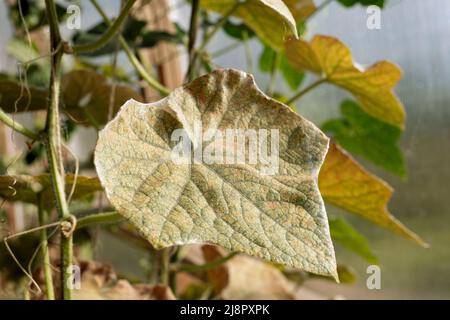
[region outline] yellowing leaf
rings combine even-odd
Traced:
[[[301,22],[305,20],[309,17],[315,12],[317,8],[313,0],[283,0],[283,3],[284,2],[291,12],[296,22]]]
[[[292,35],[297,36],[296,22],[289,9],[282,0],[247,0],[241,2],[234,11],[232,15],[240,18],[265,42],[275,50],[279,50],[283,49],[284,42],[288,35]],[[236,4],[237,0],[201,0],[200,5],[205,9],[217,12],[223,15],[229,12]]]
[[[36,176],[20,175],[12,175],[14,176],[4,175],[0,176],[0,199],[4,199],[11,202],[19,201],[28,203],[37,204],[38,200],[37,194],[41,192],[41,198],[44,199],[44,206],[51,207],[53,206],[53,196],[50,176],[46,174]],[[73,199],[78,199],[102,190],[102,188],[98,179],[84,176],[78,176],[75,190],[73,195]],[[74,180],[74,175],[66,175],[66,190],[67,194],[71,191]]]
[[[314,125],[293,112],[286,106],[264,95],[256,86],[252,76],[238,70],[217,70],[173,91],[168,97],[154,104],[142,104],[131,100],[123,106],[116,118],[101,131],[95,153],[95,163],[99,177],[112,204],[157,248],[190,243],[210,243],[315,273],[336,276],[335,256],[329,233],[328,223],[324,206],[316,182],[318,170],[324,159],[329,139]],[[184,128],[195,147],[194,154],[207,150],[217,141],[198,141],[195,127],[199,125],[203,128],[200,133],[212,132],[213,137],[229,129],[250,130],[273,130],[278,133],[278,147],[270,151],[278,150],[279,168],[272,175],[262,174],[263,163],[252,164],[248,161],[224,164],[208,161],[194,161],[190,164],[178,164],[172,160],[173,147],[178,146],[178,138],[173,141],[173,134],[176,129]]]
[[[337,39],[325,36],[315,36],[310,43],[300,39],[292,39],[286,42],[286,54],[291,64],[296,68],[303,70],[307,70],[319,74],[327,81],[345,89],[352,93],[366,112],[374,117],[401,128],[404,128],[405,116],[404,107],[393,91],[393,87],[398,83],[401,78],[401,70],[395,65],[387,61],[382,61],[375,64],[364,70],[356,66],[353,61],[350,50],[341,42]]]
[[[328,154],[320,172],[319,179],[319,185],[321,193],[327,203],[335,205],[360,216],[376,224],[416,242],[423,246],[428,246],[420,237],[406,227],[388,212],[387,205],[393,192],[391,187],[386,183],[380,179],[364,170],[359,164],[343,151],[336,144],[331,144]]]

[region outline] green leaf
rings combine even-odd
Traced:
[[[324,206],[316,182],[317,172],[325,156],[329,140],[320,130],[284,105],[268,97],[257,88],[251,75],[233,69],[221,69],[201,77],[188,84],[173,91],[167,98],[152,104],[142,104],[131,100],[123,106],[116,118],[101,131],[95,152],[95,166],[110,202],[157,248],[190,243],[209,243],[315,273],[336,277],[336,265]],[[210,151],[220,140],[219,134],[228,129],[278,130],[279,170],[263,175],[264,163],[244,161],[220,164],[224,154],[216,149],[214,157]],[[172,134],[183,128],[198,153],[203,153],[204,161],[177,164],[173,159],[173,148],[179,148],[178,139],[174,142]],[[196,135],[212,133],[213,141],[199,140]],[[194,129],[201,125],[203,130]]]
[[[401,102],[395,94],[393,89],[401,79],[401,70],[395,65],[387,61],[382,61],[375,64],[366,69],[362,69],[358,66],[354,64],[350,50],[341,42],[336,38],[324,36],[316,36],[309,42],[299,39],[292,39],[286,42],[286,54],[288,59],[292,66],[299,70],[305,70],[316,73],[328,82],[336,85],[352,93],[367,113],[383,121],[403,129],[405,120],[405,113],[404,108]]]
[[[259,67],[262,72],[267,73],[271,72],[274,59],[275,59],[276,53],[275,51],[268,46],[264,46],[260,56],[259,59]]]
[[[383,8],[384,6],[385,0],[339,0],[337,1],[347,7],[350,7],[356,4],[365,5],[363,6],[375,5],[380,6],[378,7]]]
[[[288,62],[286,57],[284,53],[280,53],[280,62],[278,68],[283,76],[283,77],[291,90],[295,90],[299,87],[302,82],[304,78],[304,72],[294,69]],[[262,72],[267,73],[271,72],[273,62],[275,58],[276,52],[269,47],[265,45],[263,49],[259,58],[259,67]]]
[[[50,175],[46,174],[34,176],[22,175],[0,175],[0,199],[4,199],[13,202],[23,202],[37,204],[38,200],[37,194],[41,193],[41,197],[46,200],[44,205],[49,208],[53,207],[53,194]],[[94,178],[82,176],[78,176],[76,182],[76,187],[73,195],[73,199],[81,199],[94,193],[103,190],[97,177]],[[66,191],[67,195],[71,191],[74,181],[74,175],[66,175],[65,179],[66,183]]]
[[[297,70],[292,67],[287,60],[286,56],[284,54],[281,56],[279,68],[283,77],[291,90],[295,90],[299,88],[299,87],[303,81],[304,77],[304,72],[300,71]]]
[[[319,185],[321,193],[326,202],[344,209],[349,212],[360,216],[376,224],[415,242],[424,247],[429,246],[419,236],[410,230],[388,212],[387,206],[393,192],[392,188],[385,182],[377,177],[369,173],[360,165],[346,153],[335,144],[331,144],[324,163],[320,171],[319,178]]]
[[[227,20],[223,27],[224,32],[229,36],[235,39],[242,40],[248,39],[255,36],[255,33],[243,23],[234,23],[229,20]]]
[[[398,145],[398,141],[401,135],[401,130],[397,127],[392,126],[373,117],[364,112],[359,105],[352,101],[344,101],[341,105],[341,112],[344,118],[330,120],[323,124],[322,129],[326,132],[330,132],[335,140],[345,149],[354,155],[362,156],[376,165],[380,166],[393,173],[403,177],[407,174],[402,153]]]
[[[284,41],[291,35],[297,36],[297,31],[295,19],[289,9],[282,0],[248,0],[240,3],[231,16],[240,17],[245,23],[249,27],[269,46],[278,51],[283,49]],[[203,0],[199,3],[204,9],[216,12],[223,15],[229,12],[236,5],[236,0]]]
[[[342,218],[330,218],[329,223],[331,236],[333,240],[338,242],[346,248],[352,251],[360,256],[364,259],[371,264],[378,264],[379,262],[377,257],[373,253],[366,238],[358,232]]]

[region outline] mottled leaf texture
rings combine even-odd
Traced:
[[[291,64],[295,67],[301,70],[307,70],[318,74],[323,77],[326,81],[336,85],[352,93],[367,113],[383,121],[403,129],[405,120],[405,113],[403,105],[393,91],[393,87],[401,80],[401,70],[391,62],[383,61],[377,63],[364,70],[354,64],[350,50],[341,42],[336,38],[325,36],[316,36],[309,42],[299,39],[292,39],[286,42],[286,54]]]
[[[331,134],[334,140],[338,142],[340,146],[354,155],[361,156],[375,164],[384,168],[402,177],[406,176],[406,171],[402,152],[398,144],[401,134],[401,130],[397,127],[388,124],[370,116],[361,109],[359,105],[352,101],[344,101],[341,105],[341,113],[344,118],[338,119],[331,119],[322,125],[323,131]]]
[[[53,196],[51,184],[51,179],[48,173],[36,176],[20,175],[15,175],[11,176],[7,175],[0,176],[0,199],[4,199],[13,202],[17,201],[35,204],[37,204],[38,200],[37,194],[40,193],[43,200],[43,205],[47,207],[53,207]],[[82,176],[78,176],[76,182],[76,187],[73,195],[73,199],[79,199],[102,190],[99,180],[96,178]],[[74,175],[66,175],[66,190],[67,194],[71,191],[74,180]]]
[[[237,70],[226,69],[215,71],[173,91],[168,97],[154,104],[142,104],[131,100],[124,105],[115,119],[101,131],[95,153],[95,163],[99,177],[112,204],[157,248],[190,243],[209,243],[315,273],[336,277],[336,267],[333,247],[330,238],[325,208],[316,183],[318,172],[325,156],[329,139],[314,125],[293,112],[286,106],[264,95],[257,87],[252,76]],[[175,143],[171,141],[171,135],[176,128],[184,128],[193,142],[194,124],[199,122],[204,132],[223,132],[227,129],[269,129],[279,130],[279,171],[273,175],[261,175],[261,164],[210,164],[194,162],[190,164],[175,164],[170,157]],[[197,143],[195,148],[205,148],[214,142],[206,141],[202,145]]]
[[[282,50],[286,38],[290,35],[297,36],[297,31],[295,19],[289,9],[282,0],[247,0],[240,3],[232,15],[240,18],[266,43],[276,50]],[[238,0],[203,0],[199,3],[204,9],[213,11],[221,14],[225,14],[231,10]]]
[[[388,212],[387,205],[392,195],[392,188],[386,183],[380,179],[364,170],[361,166],[346,153],[335,144],[331,144],[325,161],[320,172],[319,179],[319,184],[321,193],[326,202],[342,208],[350,212],[358,215],[378,225],[414,241],[419,244],[426,247],[427,245],[420,237],[406,227]]]

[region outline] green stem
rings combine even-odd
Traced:
[[[122,215],[121,215],[117,212],[113,211],[115,212],[110,212],[94,214],[83,217],[77,220],[76,230],[80,229],[93,224],[102,224],[113,223],[118,222],[124,219]]]
[[[324,79],[321,79],[314,82],[305,88],[303,89],[288,100],[286,103],[288,105],[293,103],[307,93],[328,80]]]
[[[195,50],[195,46],[197,38],[198,25],[200,8],[200,0],[192,0],[191,10],[190,25],[188,34],[189,36],[187,51],[188,49],[189,64],[187,74],[187,80],[190,81],[194,79],[195,73],[195,68],[197,57],[196,51]]]
[[[61,139],[59,109],[60,83],[61,78],[60,69],[63,51],[59,50],[61,41],[55,5],[53,0],[46,0],[46,5],[47,15],[49,20],[50,32],[51,52],[55,52],[52,56],[49,92],[49,99],[45,131],[47,136],[45,145],[46,147],[51,180],[54,193],[57,211],[60,219],[68,219],[70,215],[65,193],[64,169],[62,161],[61,150]],[[65,237],[61,232],[61,278],[62,298],[69,300],[72,298],[71,286],[69,283],[71,276],[68,271],[72,267],[73,249],[72,236]]]
[[[4,123],[6,125],[11,128],[15,131],[18,132],[34,141],[38,140],[38,134],[37,134],[30,130],[26,128],[22,125],[14,120],[10,117],[1,109],[0,110],[0,121]]]
[[[51,263],[49,252],[48,243],[47,228],[42,228],[40,231],[40,244],[42,252],[43,260],[43,265],[44,275],[46,287],[46,294],[48,300],[55,300],[53,280],[52,276]],[[39,222],[40,226],[44,226],[46,224],[48,217],[48,212],[43,208],[42,204],[42,200],[40,194],[38,196],[38,214]]]
[[[120,14],[118,18],[113,22],[115,23],[110,24],[108,30],[99,38],[91,43],[78,45],[74,46],[70,49],[73,53],[77,54],[87,52],[91,52],[96,50],[102,47],[108,43],[119,31],[122,24],[125,21],[129,14],[129,12],[136,1],[137,0],[129,0],[122,9]]]
[[[248,35],[247,31],[244,31],[243,34],[243,38],[245,54],[246,55],[247,71],[248,73],[253,74],[253,63],[252,54],[250,46],[248,42]]]
[[[182,265],[177,268],[177,271],[182,272],[198,272],[205,271],[210,269],[215,268],[225,263],[231,259],[236,255],[239,253],[235,252],[234,252],[222,258],[206,263],[202,265]]]
[[[118,35],[118,39],[130,62],[142,78],[153,88],[158,91],[161,95],[165,96],[169,94],[170,90],[161,84],[149,74],[136,56],[133,51],[128,45],[128,44],[122,35]],[[106,23],[111,26],[111,22],[105,13],[96,0],[91,0],[91,2]]]
[[[216,58],[221,56],[237,48],[241,45],[241,42],[237,41],[230,44],[210,54],[212,58]]]

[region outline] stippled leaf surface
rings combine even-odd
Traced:
[[[4,175],[0,176],[0,199],[4,199],[8,201],[14,202],[18,201],[35,204],[39,203],[37,194],[41,192],[41,199],[43,199],[43,205],[47,207],[52,207],[53,205],[52,201],[53,197],[51,179],[48,174],[43,174],[35,176],[23,175]],[[98,179],[93,177],[77,176],[75,191],[74,190],[73,199],[79,199],[102,190],[102,188]],[[66,192],[68,195],[72,188],[74,181],[74,175],[66,175],[65,179],[66,183]]]
[[[286,106],[264,95],[256,86],[252,76],[240,71],[227,69],[215,71],[173,91],[168,97],[154,104],[141,104],[131,100],[123,106],[116,118],[101,131],[95,153],[95,163],[99,177],[112,204],[157,248],[190,243],[210,243],[315,273],[336,276],[336,267],[333,247],[330,238],[326,213],[316,182],[318,171],[324,159],[328,144],[328,138],[312,124],[293,112]],[[262,163],[251,164],[247,161],[243,163],[226,164],[198,162],[190,164],[176,164],[171,158],[172,150],[178,141],[172,141],[172,132],[183,127],[192,141],[196,142],[195,123],[201,123],[204,133],[210,131],[217,134],[228,129],[273,129],[279,131],[279,170],[272,175],[261,174]],[[212,145],[211,140],[195,144],[195,151]]]
[[[341,105],[341,113],[343,118],[330,120],[322,125],[322,130],[332,135],[333,139],[337,141],[344,149],[355,155],[363,157],[375,164],[384,168],[402,177],[406,176],[406,171],[402,152],[398,145],[401,134],[401,130],[397,127],[388,124],[370,116],[361,109],[359,105],[352,101],[344,101]]]
[[[428,246],[420,237],[406,227],[389,212],[387,206],[393,192],[391,187],[384,181],[366,171],[353,159],[336,145],[331,144],[325,161],[320,172],[319,179],[320,191],[326,202],[342,208],[351,213],[356,214],[376,224],[416,242],[423,246]]]
[[[358,66],[354,63],[350,50],[342,42],[335,38],[326,36],[316,36],[309,42],[299,39],[292,39],[286,42],[286,55],[292,65],[300,70],[307,70],[315,73],[319,75],[328,82],[336,85],[352,93],[367,113],[383,121],[403,129],[405,120],[405,113],[404,108],[401,102],[395,94],[393,89],[401,79],[401,70],[397,66],[390,62],[384,61],[379,62],[365,69]]]
[[[283,49],[284,40],[290,35],[297,35],[297,31],[295,19],[289,9],[282,0],[247,0],[241,2],[231,15],[240,18],[266,43],[276,50]],[[202,0],[200,4],[204,9],[213,11],[221,14],[225,14],[231,10],[236,4],[237,0]]]

